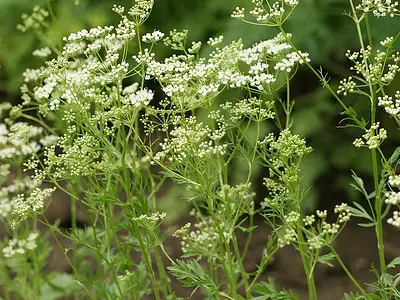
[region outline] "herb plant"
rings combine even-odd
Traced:
[[[381,146],[389,134],[378,121],[377,112],[382,110],[400,127],[400,92],[392,89],[391,85],[399,69],[400,54],[394,50],[398,37],[383,37],[379,44],[372,40],[370,18],[399,17],[398,3],[390,0],[363,0],[356,4],[349,0],[349,16],[354,22],[361,49],[347,52],[354,74],[342,80],[337,88],[331,85],[324,71],[314,68],[309,53],[298,49],[285,29],[285,23],[299,4],[298,0],[252,1],[254,7],[248,14],[244,8],[236,8],[231,16],[249,23],[278,29],[276,36],[247,47],[241,40],[225,42],[222,36],[190,43],[188,31],[173,30],[168,35],[158,30],[146,32],[144,25],[152,10],[153,0],[137,0],[130,9],[115,5],[112,10],[121,17],[117,26],[97,27],[73,33],[63,39],[63,46],[52,43],[32,53],[47,61],[40,69],[26,69],[21,90],[23,102],[19,105],[1,104],[0,145],[0,216],[7,234],[0,244],[4,258],[0,265],[3,298],[8,299],[54,299],[71,296],[77,299],[181,299],[175,281],[207,299],[300,299],[296,293],[276,287],[272,278],[263,279],[276,252],[287,246],[295,247],[301,258],[310,299],[318,298],[315,274],[316,265],[338,263],[354,284],[357,293],[346,294],[344,299],[397,299],[400,293],[396,286],[399,274],[390,274],[388,270],[400,263],[398,258],[389,263],[385,260],[383,226],[384,222],[400,228],[399,212],[390,208],[399,206],[400,175],[396,173],[399,156],[399,147],[387,156]],[[354,147],[366,148],[371,152],[373,191],[367,191],[362,179],[353,173],[354,187],[365,197],[365,205],[343,203],[335,207],[331,217],[325,209],[310,214],[302,209],[308,189],[302,182],[301,168],[304,157],[312,151],[303,138],[293,133],[295,124],[292,113],[295,107],[290,83],[299,68],[308,68],[343,108],[341,127],[355,127],[361,133],[354,141]],[[375,228],[380,265],[375,271],[377,279],[373,292],[355,279],[339,255],[334,242],[352,216],[365,219],[360,225]],[[192,208],[191,222],[174,232],[162,224],[167,214],[159,209],[164,190],[173,185],[181,186]],[[256,271],[247,270],[244,263],[252,243],[253,232],[257,229],[256,218],[262,218],[271,229]],[[62,231],[57,221],[47,219],[45,213],[50,201],[59,201],[56,193],[65,193],[71,200],[71,230]],[[33,30],[45,41],[45,32],[56,16],[51,10],[35,7],[31,15],[24,15],[19,27],[22,31]],[[71,273],[57,273],[46,269],[50,238],[54,239],[71,267]],[[362,118],[344,100],[354,93],[362,95],[370,107],[370,117]],[[182,258],[171,257],[164,245],[166,236],[173,236],[181,246]],[[257,169],[265,174],[263,181],[266,197],[257,203]],[[80,228],[77,223],[77,211],[83,209],[90,225]],[[157,50],[163,44],[175,53],[164,59],[157,57]],[[242,176],[235,176],[236,166],[245,164]],[[232,90],[239,92],[240,98],[229,97]],[[38,233],[45,225],[47,234]]]

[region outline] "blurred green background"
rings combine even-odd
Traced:
[[[370,154],[368,150],[356,149],[351,142],[362,133],[356,130],[337,128],[341,119],[339,106],[308,69],[302,67],[294,78],[292,95],[296,102],[294,113],[295,120],[294,131],[305,137],[314,150],[308,157],[303,167],[305,186],[312,186],[304,205],[309,208],[327,208],[339,202],[359,201],[358,194],[350,187],[351,177],[351,169],[364,179],[368,189],[370,185]],[[344,13],[348,8],[348,0],[302,0],[290,20],[286,25],[286,31],[293,33],[293,41],[301,50],[309,52],[313,65],[318,69],[320,65],[328,76],[333,87],[337,87],[339,80],[350,75],[349,64],[344,54],[347,49],[358,50],[357,36],[353,23]],[[243,0],[194,0],[190,1],[176,0],[155,0],[154,10],[145,26],[145,31],[159,29],[166,33],[175,28],[189,30],[189,41],[206,41],[210,37],[223,35],[226,43],[241,37],[246,45],[275,36],[277,32],[274,28],[248,25],[229,16],[236,6],[251,7],[251,1]],[[22,13],[31,13],[34,6],[39,5],[46,8],[48,3],[44,0],[0,0],[0,101],[9,101],[15,103],[19,102],[19,88],[22,82],[22,73],[27,68],[35,68],[44,63],[31,55],[34,49],[45,47],[33,32],[21,33],[15,29],[20,22]],[[132,4],[132,0],[80,0],[79,5],[75,5],[73,0],[55,0],[50,2],[58,19],[46,33],[47,39],[59,43],[62,37],[74,31],[99,25],[116,24],[118,16],[110,10],[114,3],[128,7]],[[373,19],[373,38],[377,43],[385,37],[397,35],[400,25],[397,19]],[[388,156],[396,148],[400,137],[394,122],[388,119],[379,110],[378,117],[389,133],[389,138],[384,145],[384,151]],[[368,120],[369,106],[365,99],[351,95],[346,98],[346,103],[353,107]],[[160,47],[159,56],[170,55],[168,48]],[[266,174],[259,173],[259,183]],[[400,85],[399,79],[392,86]]]

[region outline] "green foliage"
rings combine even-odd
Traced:
[[[254,285],[253,289],[255,293],[260,294],[261,294],[261,296],[257,296],[251,299],[256,300],[263,300],[272,299],[281,300],[288,299],[297,300],[299,299],[298,295],[289,291],[284,290],[278,291],[276,287],[275,288],[275,283],[273,279],[269,278],[268,282],[261,282]]]
[[[357,5],[351,1],[344,25],[355,24],[355,39],[341,45],[357,49],[346,51],[350,72],[331,64],[341,81],[331,80],[322,67],[311,64],[310,53],[298,49],[308,47],[316,62],[322,64],[340,48],[330,34],[336,30],[335,16],[341,8],[341,1],[305,1],[301,6],[297,0],[257,1],[235,8],[221,2],[206,1],[167,6],[172,12],[167,34],[151,27],[164,19],[167,10],[156,12],[153,0],[136,0],[130,8],[113,5],[114,18],[103,12],[101,4],[87,18],[82,15],[91,8],[90,1],[81,3],[46,1],[46,8],[37,6],[22,18],[19,30],[33,34],[44,44],[32,53],[47,62],[34,69],[32,65],[23,73],[22,104],[1,105],[0,144],[0,219],[7,234],[0,245],[4,259],[0,266],[5,298],[54,299],[60,297],[115,299],[153,297],[158,300],[177,298],[170,275],[194,293],[200,287],[208,299],[298,299],[297,294],[276,288],[272,278],[267,282],[259,281],[276,252],[291,245],[300,255],[310,299],[318,299],[315,272],[317,264],[339,264],[360,294],[345,294],[346,299],[391,299],[399,296],[397,285],[400,275],[387,272],[399,264],[398,258],[386,264],[383,231],[384,221],[400,229],[400,214],[397,209],[386,219],[392,207],[400,209],[400,177],[397,173],[399,150],[391,145],[389,136],[400,126],[400,91],[393,90],[400,62],[400,55],[395,49],[399,35],[377,38],[373,18],[399,17],[398,3],[362,1]],[[365,219],[359,226],[375,228],[380,269],[371,266],[376,277],[373,294],[356,280],[336,250],[335,240],[351,217]],[[351,207],[345,203],[335,205],[333,211],[336,216],[331,222],[327,210],[314,210],[318,192],[309,188],[325,171],[335,167],[349,167],[351,162],[356,165],[351,185],[364,199]],[[167,216],[159,203],[165,198],[160,192],[168,184],[186,191],[180,193],[192,205],[191,220],[172,235],[181,240],[182,259],[170,256],[164,244],[169,231],[162,224]],[[71,200],[71,230],[62,231],[59,222],[51,224],[44,214],[55,190],[65,193]],[[271,230],[257,269],[250,273],[245,267],[254,232],[259,230],[255,218],[263,218]],[[39,234],[39,224],[46,226],[71,268],[71,274],[47,272],[45,268],[51,249],[45,236]],[[338,113],[329,98],[335,99],[341,110],[338,126],[354,141],[347,146],[337,142],[340,138],[328,135],[329,145],[321,146],[318,138],[326,135],[324,128],[335,122],[332,115]],[[305,73],[305,66],[323,87],[309,86],[307,92],[321,102],[313,106],[294,78]],[[78,204],[83,207],[88,220],[85,228],[77,228],[76,212]],[[255,30],[247,34],[250,25],[269,30],[260,42]],[[24,64],[19,62],[14,66],[5,64],[6,78]],[[180,22],[196,32],[192,35],[172,18],[177,15],[185,16]],[[360,170],[370,175],[372,186],[364,184]],[[317,140],[314,153],[304,137]],[[226,31],[229,38],[238,33],[238,38],[227,41],[218,33]],[[67,250],[62,247],[60,236],[71,243]],[[239,247],[239,233],[245,235],[243,248]],[[73,16],[81,14],[82,21],[69,22]],[[229,23],[217,14],[228,15],[233,11]],[[238,22],[232,19],[244,20],[242,29],[236,30]],[[114,26],[93,26],[111,20]],[[33,50],[28,41],[21,53]],[[354,162],[344,160],[343,148]],[[350,95],[358,97],[354,103],[347,103]],[[330,159],[325,159],[323,151],[330,151]],[[316,16],[313,22],[308,21],[310,12]],[[210,13],[202,16],[199,6]],[[327,35],[330,42],[320,46]],[[160,2],[158,9],[167,3]]]
[[[219,293],[219,287],[210,276],[209,274],[205,272],[203,268],[198,262],[194,260],[186,261],[180,260],[176,260],[168,269],[174,277],[176,277],[183,286],[188,287],[194,287],[196,288],[201,287],[205,289],[208,293],[208,299],[214,299]]]

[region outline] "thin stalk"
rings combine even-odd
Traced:
[[[139,229],[137,225],[135,223],[134,226],[134,230],[139,242],[142,253],[142,258],[143,256],[147,269],[148,269],[154,292],[156,300],[161,300],[161,299],[157,282],[154,271],[152,265],[150,255],[147,250],[145,246]]]
[[[111,209],[109,204],[105,203],[103,206],[103,215],[105,235],[105,244],[107,256],[107,261],[109,261],[110,263],[109,267],[112,269],[112,273],[119,293],[121,297],[123,297],[123,293],[117,276],[116,271],[113,266],[110,261],[111,253],[112,241],[114,236],[113,234],[113,230],[111,225],[112,217]]]
[[[237,292],[236,277],[235,272],[234,263],[230,247],[226,237],[225,236],[223,231],[219,225],[219,220],[214,214],[214,212],[211,208],[210,213],[210,214],[213,220],[219,234],[220,238],[223,242],[227,256],[228,264],[229,268],[229,272],[226,272],[229,278],[231,286],[231,290],[235,300],[237,297]],[[210,202],[209,200],[206,202]]]
[[[342,107],[345,111],[353,120],[359,127],[363,127],[363,125],[345,104],[331,87],[326,79],[320,74],[314,68],[311,64],[304,59],[303,59],[304,63],[314,74],[321,82],[323,85],[331,94]],[[302,58],[303,58],[303,57],[299,51],[287,35],[282,26],[278,26],[278,27],[288,43],[289,43],[294,51]]]
[[[244,249],[242,254],[241,257],[242,261],[247,255],[248,251],[252,238],[253,231],[251,231],[248,236],[246,241]],[[254,214],[253,211],[250,215],[249,220],[249,225],[251,228],[254,224]]]
[[[257,282],[259,278],[263,273],[264,270],[268,264],[271,260],[273,256],[279,249],[280,248],[275,248],[271,253],[271,254],[266,257],[263,257],[263,260],[262,260],[260,265],[259,266],[256,274],[249,286],[248,288],[251,292],[251,289],[256,282]]]
[[[37,253],[35,248],[32,252],[32,259],[34,268],[33,285],[34,285],[35,299],[40,299],[40,283],[39,285],[40,272],[39,267]],[[38,232],[37,225],[37,217],[33,218],[33,232]]]
[[[376,220],[376,224],[375,228],[377,240],[381,274],[386,273],[386,266],[384,248],[383,226],[382,207],[382,198],[380,194],[379,179],[377,158],[376,155],[376,149],[372,149],[371,153],[372,157],[373,170],[374,182],[374,187],[376,195],[375,204]]]
[[[64,256],[74,273],[75,274],[79,277],[79,274],[77,270],[67,254],[56,235],[54,230],[53,225],[52,226],[44,215],[43,216],[44,220],[45,220],[44,224],[46,224],[50,230],[53,237],[59,247],[64,255]],[[91,294],[87,288],[81,283],[80,284],[80,285],[85,291],[90,298],[91,299],[95,299],[95,297],[91,295]]]
[[[39,119],[31,116],[27,114],[23,113],[21,113],[21,117],[28,119],[37,123],[43,127],[49,132],[54,135],[57,135],[57,133],[50,127],[45,123]]]
[[[304,246],[304,240],[302,231],[300,226],[297,226],[298,243],[299,251],[303,266],[307,281],[308,288],[309,294],[309,299],[312,300],[317,300],[317,293],[314,278],[313,273],[310,267],[310,263],[306,254],[307,249]]]
[[[362,294],[363,294],[366,298],[367,294],[365,291],[353,276],[344,263],[341,259],[339,255],[336,251],[334,247],[331,245],[330,244],[330,249],[335,256],[336,260],[337,260],[344,271],[353,283]]]
[[[238,257],[238,261],[243,283],[245,288],[246,293],[246,297],[249,299],[251,298],[251,294],[249,288],[248,278],[249,276],[247,272],[245,271],[241,257],[240,251],[238,247],[237,240],[235,235],[233,235],[232,242],[234,248],[235,256]]]
[[[291,111],[290,102],[290,81],[288,77],[288,75],[286,75],[287,82],[286,87],[286,94],[287,92],[286,99],[286,107],[285,111],[286,115],[286,124],[285,128],[288,129],[289,129],[290,123],[290,115]]]
[[[161,283],[162,283],[162,289],[165,296],[171,295],[172,293],[172,289],[169,281],[168,276],[165,270],[165,267],[157,248],[154,249],[154,253],[156,260],[157,266],[159,270]]]
[[[380,265],[380,269],[382,274],[386,272],[386,267],[384,249],[383,236],[382,199],[380,191],[379,182],[379,178],[377,156],[376,149],[371,149],[373,176],[375,195],[375,201],[376,223],[375,228],[377,240]],[[368,86],[370,91],[371,109],[371,124],[375,124],[376,110],[376,91],[367,73]],[[353,16],[357,31],[360,45],[362,50],[366,50],[365,49],[362,32],[360,24],[362,17],[358,20],[354,5],[352,0],[349,0],[350,5],[352,10]],[[363,57],[364,68],[368,73],[369,64],[365,57]],[[371,36],[369,30],[369,24],[367,24],[369,42],[371,43]]]

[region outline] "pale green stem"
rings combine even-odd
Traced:
[[[366,293],[365,290],[364,290],[353,276],[344,263],[341,259],[339,255],[336,251],[332,245],[329,245],[330,249],[335,256],[336,259],[339,263],[343,270],[347,275],[360,292],[366,297]]]
[[[283,26],[279,26],[279,28],[281,32],[284,36],[286,40],[291,46],[294,51],[302,58],[303,58],[304,63],[314,74],[321,82],[325,88],[326,88],[342,107],[345,111],[353,120],[358,126],[363,127],[362,124],[357,118],[349,109],[335,92],[331,87],[326,79],[316,71],[312,65],[308,62],[303,57],[299,51],[291,41],[282,27]]]
[[[307,256],[307,249],[305,248],[305,244],[302,231],[300,226],[297,226],[298,243],[299,251],[303,266],[307,281],[308,288],[309,294],[309,299],[312,300],[317,300],[317,294],[316,289],[313,272],[311,269],[310,264],[309,258]]]
[[[373,175],[375,194],[375,201],[376,223],[375,229],[377,238],[378,250],[380,265],[380,269],[382,274],[386,272],[386,267],[384,249],[382,208],[382,199],[379,184],[379,180],[378,165],[377,158],[376,149],[371,149]],[[371,125],[375,123],[376,107],[376,92],[370,79],[367,73],[368,87],[369,85],[371,104]],[[358,19],[356,11],[352,0],[349,0],[353,15],[353,19],[356,25],[359,41],[362,50],[366,50],[365,49],[360,23],[362,18]],[[364,67],[366,72],[368,72],[369,64],[365,57],[363,56]]]
[[[279,249],[280,248],[275,248],[271,253],[271,254],[266,257],[263,257],[263,258],[260,265],[258,267],[256,275],[253,279],[248,288],[251,292],[251,289],[258,280],[261,275],[262,275],[264,270],[267,266],[268,264],[271,260],[273,256]]]
[[[50,224],[45,216],[43,216],[45,222],[42,222],[47,225],[50,230],[53,237],[60,249],[64,255],[65,258],[75,274],[79,277],[79,274],[73,263],[71,261],[69,257],[61,244],[54,231],[53,225]],[[82,287],[90,298],[91,299],[95,299],[95,297],[91,295],[91,294],[87,288],[81,283],[80,286],[82,286]]]
[[[241,257],[240,251],[238,247],[237,240],[235,235],[233,235],[232,242],[234,249],[235,255],[238,259],[238,262],[241,274],[242,279],[246,293],[246,297],[249,299],[251,298],[251,294],[249,288],[248,278],[249,276],[247,272],[245,271]]]

